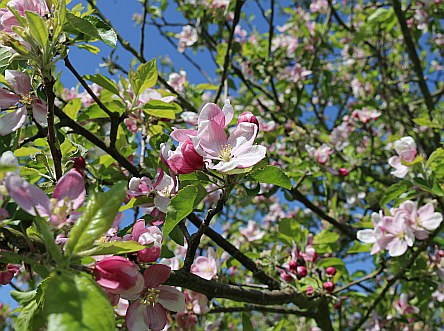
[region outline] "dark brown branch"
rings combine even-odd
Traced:
[[[55,114],[69,127],[76,133],[79,134],[106,152],[111,156],[123,167],[127,170],[134,176],[141,177],[141,174],[137,168],[127,159],[121,154],[113,147],[108,146],[105,142],[93,133],[82,126],[68,116],[59,108],[55,106]]]
[[[141,25],[141,33],[140,44],[139,53],[143,56],[144,56],[144,52],[145,34],[145,30],[146,20],[148,12],[148,0],[144,0],[143,5],[144,9],[143,10],[143,15]]]
[[[320,208],[312,202],[297,189],[293,188],[290,192],[292,194],[293,198],[299,201],[304,204],[304,205],[315,213],[320,217],[332,225],[339,230],[348,237],[353,240],[357,238],[356,236],[357,230],[351,226],[347,224],[341,223],[326,213]]]
[[[271,313],[287,315],[294,315],[312,318],[316,315],[311,311],[305,311],[297,310],[289,308],[282,307],[268,307],[252,305],[246,305],[241,307],[216,307],[210,310],[208,314],[224,313],[247,312],[252,311],[256,311],[266,313]]]
[[[224,61],[223,70],[219,88],[214,99],[215,104],[221,95],[222,91],[224,87],[224,83],[227,78],[228,70],[230,66],[231,50],[233,44],[235,27],[238,23],[240,19],[241,9],[246,0],[237,0],[234,11],[234,16],[232,24],[230,33],[227,44],[227,49],[225,54]]]
[[[240,251],[233,245],[224,238],[218,233],[211,228],[207,227],[203,232],[218,245],[244,266],[248,270],[252,272],[254,278],[264,284],[268,285],[270,289],[274,290],[280,288],[280,283],[270,276],[265,273],[256,263],[247,256]],[[188,220],[190,220],[195,226],[199,228],[201,226],[202,222],[196,214],[193,213],[188,216]]]

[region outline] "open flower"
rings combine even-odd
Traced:
[[[6,187],[10,195],[21,208],[33,216],[49,217],[52,224],[56,226],[64,225],[71,213],[83,205],[86,194],[83,178],[83,176],[74,169],[72,169],[59,179],[56,185],[51,200],[39,187],[32,185],[15,173],[9,173],[5,180]]]
[[[15,131],[23,125],[26,119],[27,111],[27,107],[31,108],[34,119],[41,125],[46,125],[47,123],[46,117],[47,111],[46,104],[41,99],[30,94],[31,90],[31,84],[30,77],[20,71],[10,70],[5,70],[5,79],[12,91],[8,90],[4,88],[0,88],[0,108],[5,109],[3,116],[0,117],[0,135],[3,136]]]
[[[200,277],[205,279],[210,280],[217,277],[218,267],[218,262],[216,253],[212,247],[209,247],[207,253],[207,257],[201,256],[197,257],[195,261],[191,267],[191,272],[196,275]]]
[[[131,234],[132,239],[140,244],[144,245],[153,244],[152,246],[137,252],[137,256],[140,262],[155,262],[158,258],[160,256],[163,237],[162,233],[157,226],[151,226],[147,228],[145,226],[145,220],[142,219],[137,221],[133,227]]]
[[[148,329],[158,331],[163,329],[167,323],[167,317],[166,310],[181,312],[185,309],[185,302],[184,295],[179,291],[173,287],[159,285],[169,278],[171,270],[168,266],[161,264],[149,266],[144,273],[144,288],[141,292],[138,299],[132,302],[128,308],[126,318],[126,324],[129,331],[144,331]]]

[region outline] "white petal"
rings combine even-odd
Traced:
[[[361,230],[357,231],[357,239],[360,241],[364,243],[374,243],[376,242],[376,238],[374,234],[374,230],[370,229],[364,229],[366,230]]]

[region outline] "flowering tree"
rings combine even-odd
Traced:
[[[0,328],[7,330],[238,330],[435,330],[443,326],[444,274],[443,198],[444,194],[443,103],[444,7],[441,0],[392,1],[275,1],[213,0],[141,1],[141,13],[134,16],[141,43],[128,43],[102,12],[103,1],[12,0],[1,1],[0,12],[0,156],[0,284],[10,286],[18,308],[1,305]],[[108,73],[81,75],[70,61],[70,49],[77,48],[96,54],[100,49],[109,56],[103,60]],[[147,28],[159,34],[184,57],[181,69],[164,58],[146,59],[145,48],[150,46]],[[69,72],[79,81],[76,87],[61,85],[60,72]],[[197,53],[218,68],[211,73],[195,59]],[[131,54],[131,63],[120,62],[113,49]],[[187,69],[202,72],[201,81],[188,81]],[[173,6],[182,18],[167,16]]]

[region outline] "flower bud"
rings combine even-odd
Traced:
[[[298,266],[297,268],[297,272],[298,276],[302,278],[306,276],[307,274],[307,270],[305,266]]]
[[[7,264],[6,269],[5,271],[0,271],[0,284],[2,285],[6,285],[10,283],[12,279],[19,270],[21,268],[17,265],[11,264]]]
[[[195,314],[186,312],[178,312],[176,315],[176,322],[178,327],[185,330],[191,330],[197,322],[197,317]]]
[[[326,273],[327,275],[332,277],[333,276],[336,274],[336,269],[333,267],[329,267],[326,269]]]
[[[330,293],[334,291],[335,287],[335,284],[333,282],[329,281],[328,281],[324,283],[323,286],[326,291]]]
[[[344,177],[348,175],[349,174],[349,170],[346,168],[340,168],[339,170],[338,168],[338,173],[339,175]]]
[[[309,297],[313,295],[314,293],[314,288],[312,286],[308,286],[306,289],[306,295]]]
[[[281,271],[280,276],[283,280],[287,282],[291,282],[293,279],[291,275],[284,271]]]
[[[120,256],[113,256],[111,257],[107,257],[97,263],[93,272],[97,283],[106,290],[109,294],[118,294],[122,295],[127,294],[137,293],[141,292],[144,286],[144,282],[142,274],[138,270],[138,266],[132,262]]]
[[[256,124],[259,128],[259,123],[256,117],[250,112],[245,112],[241,114],[238,119],[238,124],[243,123],[241,122],[246,122]]]
[[[297,261],[295,260],[290,260],[290,262],[288,263],[290,270],[296,270],[298,266]]]

